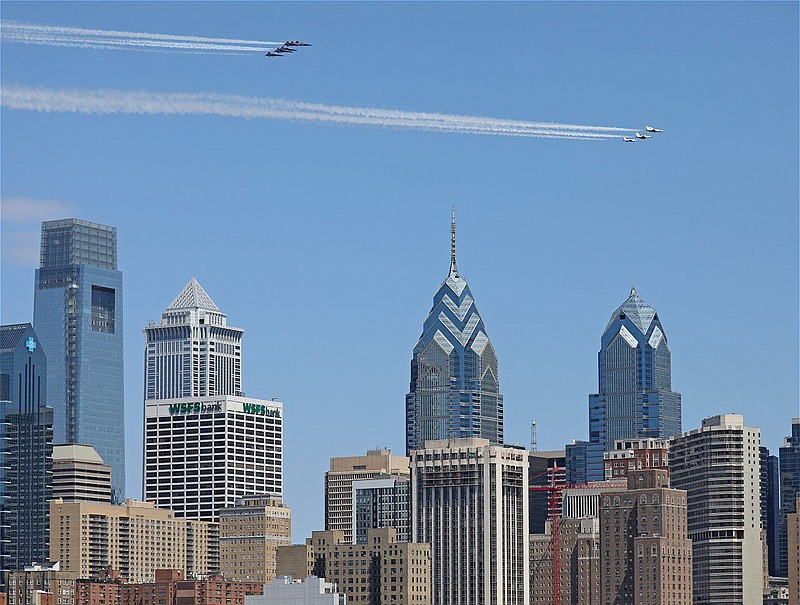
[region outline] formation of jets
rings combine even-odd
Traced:
[[[264,56],[271,57],[283,57],[285,53],[292,53],[297,51],[297,47],[302,47],[311,46],[311,44],[297,40],[292,41],[288,40],[281,45],[275,48],[274,51],[268,51]]]
[[[652,135],[643,134],[639,132],[635,132],[635,138],[627,137],[623,137],[623,142],[630,143],[637,142],[637,140],[643,140],[647,139],[652,138]],[[652,126],[648,125],[646,128],[646,132],[655,133],[663,133],[667,131],[665,130],[656,128]]]

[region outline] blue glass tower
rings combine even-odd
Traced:
[[[46,406],[46,376],[47,358],[30,323],[0,326],[0,591],[3,587],[7,571],[20,570],[28,565],[49,560],[49,502],[52,492],[52,466],[53,410]]]
[[[632,288],[629,297],[612,315],[601,338],[601,348],[598,354],[599,392],[589,396],[589,442],[586,455],[586,480],[603,480],[603,452],[614,448],[614,440],[633,438],[669,438],[681,435],[681,395],[671,390],[671,355],[664,330],[656,311],[638,296],[636,289]]]
[[[34,300],[34,326],[48,355],[47,389],[49,405],[54,408],[54,437],[56,443],[80,443],[92,445],[112,470],[113,500],[122,501],[125,489],[125,462],[122,273],[117,270],[116,228],[76,219],[64,219],[42,223],[40,268],[36,272],[36,286]]]
[[[451,262],[448,276],[434,296],[433,306],[424,323],[422,333],[414,349],[411,364],[410,392],[406,397],[406,453],[422,448],[427,440],[476,437],[488,439],[491,444],[503,444],[503,399],[499,389],[497,357],[466,281],[460,276],[456,262],[456,226],[453,212],[451,232]]]
[[[791,435],[784,438],[784,445],[779,448],[780,502],[778,563],[776,571],[778,576],[786,577],[788,573],[788,542],[787,515],[797,512],[796,507],[796,499],[800,494],[800,418],[792,418]]]

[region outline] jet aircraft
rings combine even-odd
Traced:
[[[653,127],[648,125],[647,127],[646,125],[646,130],[647,132],[660,133],[666,132],[665,130],[659,129]]]
[[[271,52],[267,52],[265,55],[265,56],[270,57],[283,57],[283,55],[278,53]]]
[[[636,142],[636,139],[627,137],[623,137],[623,141],[627,143],[634,142]]]
[[[285,46],[280,46],[275,49],[275,52],[282,53],[291,53],[296,52],[296,49],[289,48]]]
[[[653,137],[649,135],[645,135],[638,132],[636,132],[635,135],[637,139],[648,139]]]
[[[311,44],[303,42],[296,40],[292,41],[285,41],[283,45],[289,47],[293,46],[304,47],[311,46]]]

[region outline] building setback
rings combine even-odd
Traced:
[[[220,569],[223,576],[230,580],[269,583],[276,577],[276,553],[278,546],[291,545],[291,510],[279,497],[265,496],[250,496],[239,499],[233,506],[222,508],[219,515],[220,531]]]
[[[637,295],[636,289],[632,288],[629,297],[611,316],[601,338],[601,346],[598,356],[598,393],[589,396],[589,442],[586,452],[586,480],[603,480],[603,453],[613,449],[616,440],[647,438],[667,439],[681,434],[681,395],[671,390],[671,354],[663,327],[656,311]]]
[[[426,441],[453,438],[484,438],[495,444],[503,444],[503,399],[499,389],[498,360],[467,283],[460,274],[456,262],[456,236],[455,215],[453,211],[451,234],[451,262],[448,276],[434,296],[433,306],[424,323],[422,333],[414,349],[411,364],[410,391],[406,397],[406,453],[423,448]]]
[[[59,499],[50,502],[50,561],[59,561],[63,570],[77,572],[81,578],[97,579],[105,576],[109,568],[119,570],[121,579],[131,582],[146,582],[154,580],[156,569],[175,568],[185,571],[186,575],[208,574],[219,570],[219,537],[217,524],[177,518],[173,511],[155,508],[152,503],[127,500],[123,506],[90,502],[65,503]]]
[[[394,528],[370,529],[366,544],[352,544],[345,541],[343,531],[312,532],[312,537],[306,540],[306,544],[278,547],[278,576],[305,577],[314,576],[332,582],[347,598],[348,602],[376,605],[430,605],[431,564],[429,544],[397,541],[397,532]]]
[[[601,604],[606,605],[692,605],[692,545],[687,536],[687,495],[685,491],[669,488],[669,475],[666,470],[644,469],[628,473],[628,489],[624,492],[607,492],[602,495],[600,518],[601,580]]]
[[[105,464],[100,456],[92,446],[79,444],[61,444],[53,446],[53,487],[52,498],[61,498],[64,502],[89,501],[108,503],[112,502],[111,466]]]
[[[116,228],[76,219],[42,222],[40,267],[36,272],[34,300],[34,325],[48,356],[47,388],[49,405],[54,408],[54,439],[56,443],[80,443],[92,445],[112,470],[114,502],[124,500],[125,483],[124,371],[123,362],[123,274],[118,270]]]
[[[412,532],[414,541],[430,543],[432,562],[432,604],[437,605],[523,605],[529,602],[528,456],[525,449],[492,445],[487,439],[470,438],[428,441],[423,449],[413,451],[411,455],[412,483]]]
[[[693,560],[693,591],[695,602],[705,605],[727,605],[731,603],[746,605],[761,605],[763,589],[762,549],[760,519],[760,429],[744,425],[742,415],[728,414],[704,419],[701,428],[692,430],[672,440],[670,451],[670,473],[672,487],[687,491],[688,513],[688,535],[692,542]]]
[[[324,477],[325,509],[325,529],[329,531],[339,530],[343,532],[345,542],[352,543],[354,539],[353,528],[353,512],[354,508],[353,493],[353,481],[374,479],[382,475],[409,476],[409,459],[404,456],[393,455],[389,449],[368,450],[365,456],[355,456],[331,458],[329,470]]]
[[[49,555],[49,501],[51,497],[53,410],[46,405],[46,376],[47,358],[30,323],[0,326],[0,472],[2,476],[0,483],[0,591],[2,591],[5,571],[18,570],[37,562],[46,561]]]

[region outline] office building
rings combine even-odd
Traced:
[[[234,506],[237,499],[260,494],[270,494],[281,498],[283,490],[283,403],[243,397],[241,371],[243,330],[227,326],[227,317],[193,277],[163,313],[160,325],[152,324],[145,328],[145,405],[144,498],[160,507],[172,509],[179,517],[216,521],[221,508]]]
[[[398,542],[409,542],[411,538],[411,486],[408,474],[401,475],[381,475],[374,479],[353,481],[353,544],[367,544],[368,530],[389,527],[396,529]]]
[[[597,516],[578,519],[562,519],[558,526],[559,536],[557,552],[561,552],[558,575],[556,575],[552,565],[553,542],[551,532],[551,524],[547,521],[543,533],[530,535],[530,604],[535,605],[549,605],[553,604],[554,580],[558,578],[561,605],[594,605],[600,602],[600,545],[599,522]]]
[[[342,530],[346,542],[352,543],[354,538],[353,529],[353,489],[352,485],[354,481],[374,479],[382,475],[409,476],[409,458],[402,456],[393,455],[389,449],[367,451],[366,456],[356,456],[331,458],[329,470],[324,477],[325,509],[325,530]]]
[[[414,450],[411,456],[412,482],[412,533],[414,541],[431,544],[432,563],[432,604],[437,605],[456,603],[467,605],[522,605],[529,602],[528,452],[521,448],[491,445],[488,439],[470,438],[428,441],[424,449]]]
[[[796,512],[787,514],[787,561],[788,581],[789,601],[790,605],[800,605],[800,495],[796,499]]]
[[[268,495],[248,496],[237,500],[233,506],[222,508],[219,515],[220,533],[220,568],[224,577],[230,580],[269,583],[276,577],[276,553],[278,546],[291,545],[291,509],[285,505],[280,498]]]
[[[219,536],[217,524],[178,518],[172,510],[156,509],[152,503],[128,500],[122,505],[87,502],[66,503],[60,500],[50,502],[50,561],[60,561],[62,570],[77,572],[81,578],[100,579],[110,567],[119,570],[121,578],[132,583],[153,581],[157,569],[181,569],[189,576],[214,572],[219,569]]]
[[[77,584],[79,576],[78,572],[61,570],[59,562],[26,566],[18,571],[7,572],[4,577],[8,598],[8,605],[78,605],[77,592]]]
[[[766,577],[777,576],[778,564],[779,534],[780,504],[780,491],[779,458],[770,454],[768,448],[761,446],[759,451],[760,455],[760,514],[763,534],[762,538],[765,543],[766,556],[764,562],[767,569]]]
[[[799,511],[795,508],[796,498],[800,493],[800,418],[792,418],[791,435],[785,438],[783,446],[779,448],[780,495],[779,544],[777,575],[786,577],[788,572],[788,536],[786,524],[788,515]]]
[[[123,345],[123,290],[122,273],[118,270],[116,228],[76,219],[45,221],[42,225],[40,267],[36,272],[36,285],[34,297],[34,326],[48,357],[47,387],[48,403],[54,410],[54,443],[79,443],[92,445],[105,462],[112,467],[112,481],[115,501],[123,501],[125,488],[125,451]]]
[[[64,502],[91,501],[105,503],[112,503],[111,467],[105,464],[103,460],[92,446],[80,444],[58,444],[53,446],[52,499],[61,498]]]
[[[503,444],[503,399],[499,389],[498,360],[468,285],[459,272],[456,262],[456,237],[455,214],[453,214],[451,234],[451,260],[449,274],[434,296],[432,308],[424,323],[422,333],[414,349],[411,364],[410,392],[406,397],[406,454],[423,447],[427,440],[474,437],[488,439],[491,444]]]
[[[611,316],[602,336],[598,360],[598,393],[589,396],[589,443],[586,462],[587,480],[603,480],[603,452],[612,450],[616,440],[646,438],[667,439],[681,434],[681,395],[671,390],[671,354],[663,327],[656,311],[637,295],[636,289],[632,288],[629,297]]]
[[[615,441],[613,450],[604,452],[604,479],[609,480],[627,477],[628,473],[644,469],[655,468],[668,468],[668,461],[669,441],[662,439],[644,438],[642,439],[624,439]]]
[[[346,605],[347,600],[346,596],[338,592],[336,584],[314,576],[309,576],[302,580],[294,579],[290,576],[285,575],[274,579],[271,584],[264,586],[263,594],[258,596],[246,596],[244,605]]]
[[[49,504],[51,489],[53,410],[46,405],[46,377],[47,357],[31,324],[0,325],[0,473],[2,477],[0,484],[0,592],[4,571],[20,570],[29,565],[47,560],[49,553]]]
[[[669,473],[664,469],[644,469],[627,474],[628,488],[625,492],[607,492],[602,495],[600,519],[601,579],[601,604],[606,605],[692,605],[692,544],[687,537],[687,493],[682,490],[669,488]]]
[[[242,395],[242,329],[227,325],[227,315],[221,311],[197,280],[193,277],[162,314],[160,325],[152,323],[144,329],[146,343],[145,400],[170,399],[224,395]]]
[[[588,477],[587,467],[590,444],[588,441],[574,440],[565,446],[566,480],[566,484],[576,485],[585,483],[589,480]]]
[[[545,524],[548,518],[550,499],[548,490],[542,489],[548,486],[562,488],[566,485],[565,471],[566,467],[565,454],[564,450],[542,451],[529,452],[528,456],[529,466],[529,533],[534,534],[541,534],[545,532]],[[561,509],[561,489],[556,492],[556,500],[555,505]]]
[[[305,545],[282,546],[278,548],[278,575],[296,577],[318,577],[334,583],[349,602],[382,605],[430,605],[431,565],[429,545],[424,543],[399,542],[395,528],[369,529],[366,544],[352,544],[345,541],[343,531],[312,532],[312,537],[307,539]]]
[[[760,430],[745,425],[742,415],[726,414],[704,419],[700,428],[692,430],[672,440],[670,450],[670,477],[673,488],[687,491],[688,530],[693,552],[693,591],[695,602],[710,605],[737,603],[744,605],[760,605],[763,591],[762,550],[760,519]]]
[[[160,400],[154,399],[145,401],[144,489],[145,499],[159,507],[173,510],[181,518],[217,521],[220,509],[235,505],[236,500],[255,494],[273,494],[280,498],[283,490],[283,403],[228,395]]]

